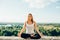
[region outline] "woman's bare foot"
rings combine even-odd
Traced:
[[[31,34],[31,37],[34,37],[35,34]]]

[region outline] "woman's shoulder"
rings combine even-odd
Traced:
[[[23,23],[26,24],[28,22],[26,21]]]
[[[37,21],[33,21],[34,25],[36,22]]]
[[[24,23],[25,27],[26,25],[26,20]]]

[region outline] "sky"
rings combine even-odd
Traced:
[[[27,19],[27,17],[29,13],[32,13],[33,17],[36,22],[43,23],[60,23],[60,0],[0,0],[0,22],[20,22],[18,23],[25,22]]]

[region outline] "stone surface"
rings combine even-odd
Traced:
[[[52,37],[54,36],[44,36],[40,39],[24,39],[19,37],[11,36],[0,36],[0,40],[60,40],[60,36],[58,37],[54,37],[56,36]]]

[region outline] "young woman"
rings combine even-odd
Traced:
[[[23,28],[22,29],[18,34],[19,37],[26,38],[37,39],[41,38],[42,35],[41,34],[38,28],[36,23],[33,19],[33,17],[31,13],[28,14],[28,19],[24,24]],[[35,29],[38,34],[34,33],[34,31]],[[25,31],[26,28],[26,33],[22,33]]]

